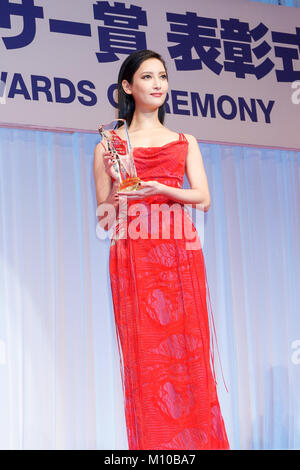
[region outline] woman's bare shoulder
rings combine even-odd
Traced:
[[[94,149],[94,156],[93,160],[94,170],[98,169],[103,167],[104,159],[104,154],[106,150],[102,142],[101,141],[97,143]]]
[[[94,154],[95,158],[99,158],[101,155],[101,158],[104,152],[105,152],[105,148],[102,142],[103,141],[101,141],[97,143],[94,149]]]
[[[184,135],[190,144],[197,144],[197,140],[193,135],[184,133]]]

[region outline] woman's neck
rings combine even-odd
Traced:
[[[135,110],[131,123],[129,127],[130,132],[140,131],[145,130],[150,130],[164,127],[162,123],[159,121],[158,116],[158,109],[153,112],[144,113],[139,111]]]

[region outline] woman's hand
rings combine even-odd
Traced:
[[[142,189],[130,191],[118,191],[118,195],[120,196],[124,195],[128,197],[130,199],[143,199],[148,196],[157,195],[161,194],[160,195],[164,194],[165,185],[159,182],[154,180],[155,181],[141,181],[140,184],[140,188]]]
[[[112,153],[108,151],[106,151],[103,155],[105,169],[108,175],[114,180],[119,181],[119,177],[117,172],[116,171],[113,166],[116,162],[116,157],[114,157]]]

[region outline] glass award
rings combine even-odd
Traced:
[[[116,161],[113,167],[118,175],[119,181],[119,191],[125,190],[126,191],[131,191],[140,189],[140,179],[137,174],[133,156],[133,150],[130,143],[127,124],[125,119],[117,119],[107,124],[103,124],[99,126],[98,130],[103,141],[103,143],[106,143],[107,149],[115,157]],[[121,127],[125,129],[125,139],[121,139],[116,133],[116,130]]]

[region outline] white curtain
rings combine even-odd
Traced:
[[[93,174],[93,151],[99,137],[95,134],[65,133],[1,128],[0,134],[0,449],[127,449],[127,443],[120,372],[109,277],[109,239],[101,240],[96,235],[96,204]],[[297,393],[300,386],[300,152],[204,144],[200,145],[212,195],[212,207],[204,216],[203,247],[221,360],[228,393],[223,384],[220,366],[216,363],[219,397],[231,447],[235,449],[300,449],[300,407]]]

